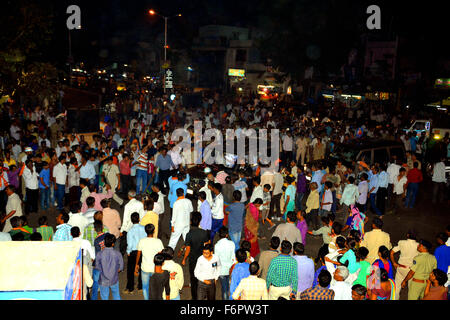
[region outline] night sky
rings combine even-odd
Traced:
[[[432,51],[433,59],[440,57],[449,58],[445,47],[448,41],[447,12],[443,7],[444,1],[415,2],[400,0],[393,1],[339,0],[179,0],[45,0],[36,1],[17,0],[7,0],[4,4],[33,2],[52,13],[52,39],[42,52],[43,57],[59,65],[64,64],[68,54],[68,32],[66,26],[66,7],[72,4],[80,5],[82,17],[82,30],[72,31],[72,50],[76,61],[84,61],[90,65],[105,65],[113,61],[126,62],[133,58],[133,49],[140,42],[147,42],[156,46],[163,42],[164,20],[156,16],[149,16],[148,10],[152,9],[168,16],[182,13],[183,17],[171,19],[169,23],[169,43],[172,48],[190,48],[200,26],[211,24],[218,24],[248,27],[266,28],[272,26],[275,33],[278,24],[284,21],[309,20],[303,23],[302,29],[312,30],[322,23],[327,25],[329,32],[322,33],[333,41],[332,47],[336,48],[340,46],[349,47],[358,40],[359,33],[366,32],[365,25],[368,16],[365,11],[368,5],[377,4],[382,8],[382,31],[385,35],[390,32],[398,34],[408,40],[405,47],[409,54],[413,53],[423,60],[422,64],[425,69]],[[2,10],[1,16],[11,13],[7,10]],[[318,22],[315,16],[320,16]]]

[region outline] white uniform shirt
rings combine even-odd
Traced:
[[[434,182],[443,183],[441,182],[446,182],[445,173],[445,166],[444,162],[439,162],[434,165],[433,172],[432,181]]]

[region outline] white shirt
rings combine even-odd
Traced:
[[[58,164],[54,166],[53,171],[53,176],[55,179],[57,184],[64,185],[65,185],[68,172],[67,167],[66,165],[59,162]]]
[[[8,232],[12,230],[12,227],[10,222],[11,218],[15,216],[19,217],[23,215],[22,212],[22,202],[19,196],[15,193],[11,194],[13,195],[8,196],[8,199],[6,207],[6,214],[8,215],[11,211],[15,211],[15,212],[11,217],[6,220],[3,230],[3,232]]]
[[[347,283],[344,281],[333,281],[335,282],[330,285],[330,289],[332,289],[335,293],[334,300],[352,300],[352,292],[351,285]]]
[[[285,135],[283,138],[283,150],[286,151],[292,151],[293,149],[293,140],[291,136]]]
[[[76,238],[73,238],[73,241],[79,242],[81,246],[81,249],[84,250],[84,256],[87,257],[88,257],[89,254],[90,259],[95,259],[95,252],[93,247],[89,241],[90,240],[83,239],[80,233],[80,237]]]
[[[260,185],[256,187],[255,187],[253,191],[250,199],[250,203],[252,203],[258,198],[260,198],[262,201],[264,197],[263,190],[263,189],[261,185]]]
[[[393,184],[395,179],[396,179],[399,173],[399,168],[400,170],[401,166],[395,163],[393,163],[389,165],[386,171],[388,173],[389,177],[389,184]]]
[[[139,213],[140,220],[143,218],[146,213],[144,209],[143,204],[142,202],[133,198],[125,205],[124,210],[122,228],[121,226],[120,232],[128,232],[131,228],[133,224],[131,221],[131,214],[135,212]]]
[[[154,272],[155,265],[154,264],[154,257],[156,254],[164,249],[163,243],[160,239],[151,237],[147,237],[140,240],[137,247],[137,250],[142,252],[142,257],[141,270],[144,272]]]
[[[164,201],[164,196],[162,192],[160,190],[158,193],[158,200],[153,209],[153,211],[159,215],[159,214],[163,214],[165,210]]]
[[[68,224],[72,226],[72,227],[77,226],[80,230],[80,237],[82,237],[85,229],[88,226],[89,222],[87,218],[81,213],[71,213],[70,211],[69,216],[70,217],[68,223]]]
[[[220,192],[219,196],[218,194],[213,201],[212,207],[211,208],[212,218],[220,220],[220,219],[224,219],[224,210],[223,212],[224,205],[224,201],[223,196]]]
[[[439,162],[434,165],[433,172],[432,181],[434,182],[443,183],[441,182],[446,182],[445,173],[445,165],[443,161]]]
[[[333,200],[333,198],[331,190],[329,190],[329,189],[325,191],[325,194],[323,203],[330,203],[332,204],[323,205],[322,208],[323,210],[330,211],[332,206]]]
[[[394,187],[393,191],[395,195],[400,195],[404,193],[404,186],[407,182],[407,178],[408,177],[404,176],[399,180],[398,181],[398,176],[397,176],[394,181],[393,187]]]
[[[400,256],[398,262],[398,263],[408,267],[411,267],[413,264],[413,259],[420,253],[417,251],[418,243],[416,240],[410,239],[406,239],[408,240],[401,240],[397,243],[399,244],[393,248],[392,249],[394,253],[396,253],[400,251]]]
[[[221,264],[220,260],[216,255],[212,254],[211,260],[207,260],[203,255],[198,258],[194,271],[194,276],[200,281],[209,280],[213,279],[217,281],[220,275]]]
[[[25,167],[22,177],[24,178],[25,186],[27,189],[37,190],[38,188],[38,176],[39,176],[33,164],[33,172],[27,167]]]
[[[193,208],[191,200],[184,198],[176,200],[173,206],[173,212],[172,217],[171,224],[174,228],[174,230],[182,230],[186,228],[189,228],[190,222],[190,215],[192,211],[193,213]]]
[[[234,242],[226,238],[222,238],[215,244],[214,251],[220,260],[221,262],[220,276],[224,276],[229,275],[229,271],[232,265],[236,262],[235,257],[235,246]]]

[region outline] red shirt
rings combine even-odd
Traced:
[[[119,165],[120,173],[123,175],[130,175],[131,173],[131,168],[130,166],[131,162],[128,162],[128,163],[123,160],[122,160]]]
[[[423,181],[423,177],[422,173],[419,169],[415,168],[413,168],[408,172],[407,177],[408,183],[418,183]]]

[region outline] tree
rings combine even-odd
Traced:
[[[42,98],[49,95],[54,91],[57,72],[55,67],[46,61],[43,57],[45,45],[49,43],[52,32],[51,27],[52,20],[51,7],[48,0],[41,1],[37,3],[25,0],[8,1],[7,10],[3,11],[0,20],[0,28],[2,32],[0,36],[0,96],[7,95],[12,97],[16,97],[21,95],[34,97],[38,96]]]

